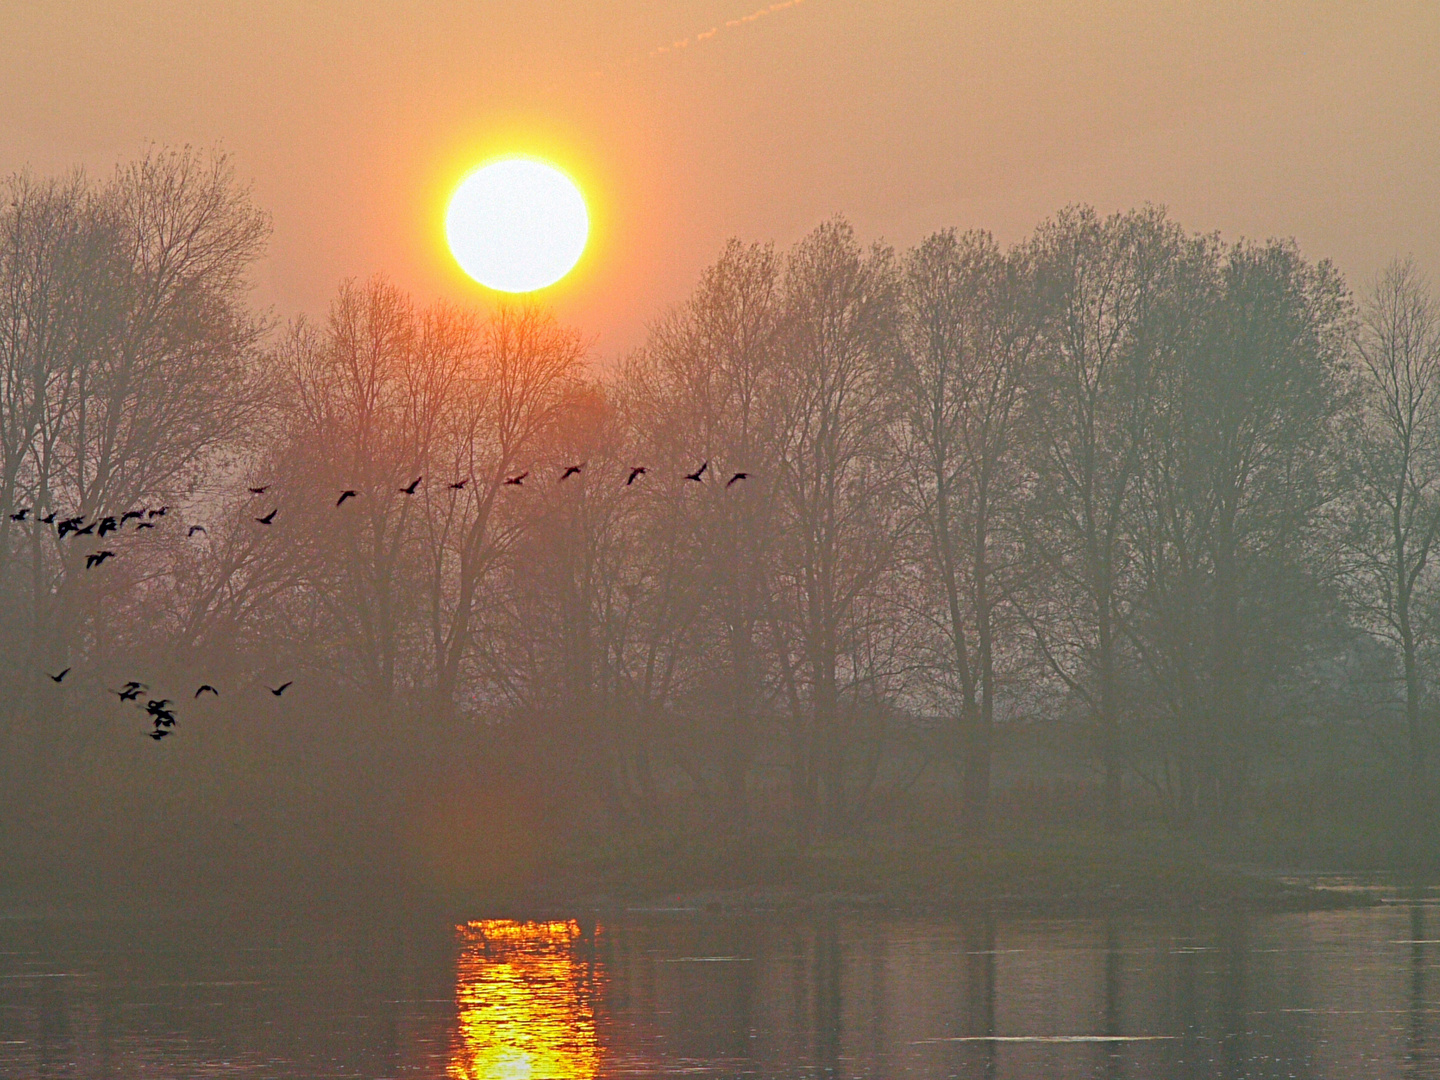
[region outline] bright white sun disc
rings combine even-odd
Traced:
[[[544,162],[528,158],[508,158],[477,168],[464,178],[450,200],[445,222],[448,245],[461,268],[479,283],[495,290],[514,293],[532,292],[555,283],[572,269],[583,252],[589,233],[589,218],[581,191],[565,173]]]

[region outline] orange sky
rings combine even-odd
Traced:
[[[684,295],[727,236],[789,242],[835,211],[847,213],[863,235],[909,245],[939,226],[985,226],[1009,242],[1066,202],[1087,201],[1107,210],[1160,201],[1187,227],[1247,236],[1294,235],[1311,257],[1331,256],[1356,284],[1395,254],[1411,253],[1440,279],[1440,3],[1010,2],[809,0],[727,28],[770,4],[752,0],[378,2],[374,0],[66,3],[0,5],[0,170],[56,171],[77,163],[102,172],[151,141],[224,146],[275,221],[256,296],[280,316],[322,311],[340,278],[382,270],[423,297],[479,295],[447,259],[439,229],[445,195],[466,167],[499,150],[550,155],[585,182],[595,221],[591,253],[552,298],[561,315],[593,335],[602,361],[636,344],[656,312]]]

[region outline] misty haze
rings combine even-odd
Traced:
[[[639,4],[142,3],[0,10],[0,1076],[77,1078],[312,1077],[596,1080],[607,1077],[1440,1077],[1440,144],[1440,14],[1423,5],[877,5],[821,0]]]

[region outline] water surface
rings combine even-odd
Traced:
[[[1137,915],[1102,918],[909,918],[859,913],[723,916],[688,910],[633,910],[594,920],[418,922],[403,927],[332,923],[259,932],[202,923],[30,918],[0,919],[0,1076],[97,1078],[334,1077],[566,1078],[655,1077],[1440,1077],[1440,909],[1395,904],[1373,909],[1285,915]]]

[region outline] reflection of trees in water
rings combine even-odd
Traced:
[[[832,915],[823,918],[816,932],[813,972],[815,991],[814,1036],[815,1044],[814,1055],[823,1075],[838,1075],[841,1063],[844,1024],[842,983],[844,962],[840,932],[837,919]]]
[[[455,1080],[522,1080],[544,1077],[556,1080],[585,1080],[598,1074],[601,1053],[595,1023],[595,998],[601,976],[576,951],[584,935],[575,921],[529,922],[486,920],[467,923],[458,929],[461,951],[457,961],[456,988],[458,1023],[448,1074]]]
[[[1186,1077],[1195,1080],[1440,1075],[1430,1029],[1439,949],[1428,906],[1260,917],[1239,913],[1010,920],[981,911],[947,919],[822,912],[804,916],[635,915],[608,924],[482,922],[408,937],[366,923],[312,930],[305,940],[224,941],[169,926],[151,931],[65,925],[45,930],[0,920],[0,1076],[143,1076],[157,1080],[189,1080],[224,1060],[234,1075],[294,1079],[331,1075],[582,1080],[690,1069],[710,1075],[951,1076],[972,1080]]]
[[[1410,943],[1409,972],[1409,1017],[1405,1055],[1406,1075],[1423,1075],[1427,1063],[1425,1015],[1426,1011],[1425,978],[1427,939],[1425,928],[1425,906],[1419,902],[1411,904],[1409,916]]]
[[[1123,953],[1118,926],[1115,917],[1105,918],[1104,929],[1104,975],[1102,1033],[1109,1038],[1122,1035],[1123,975]],[[1125,1055],[1122,1043],[1111,1044],[1107,1054],[1106,1077],[1115,1080],[1124,1075]]]
[[[966,961],[966,978],[965,1011],[962,1030],[971,1037],[988,1039],[996,1035],[996,928],[993,913],[986,911],[972,917],[965,926],[962,937]],[[990,1077],[996,1074],[996,1043],[982,1042],[974,1045],[978,1048],[980,1076]]]
[[[1245,1076],[1251,1056],[1249,1044],[1249,956],[1248,923],[1243,915],[1232,915],[1221,919],[1218,943],[1221,959],[1220,965],[1221,977],[1218,988],[1218,1009],[1221,1026],[1221,1054],[1226,1076]]]

